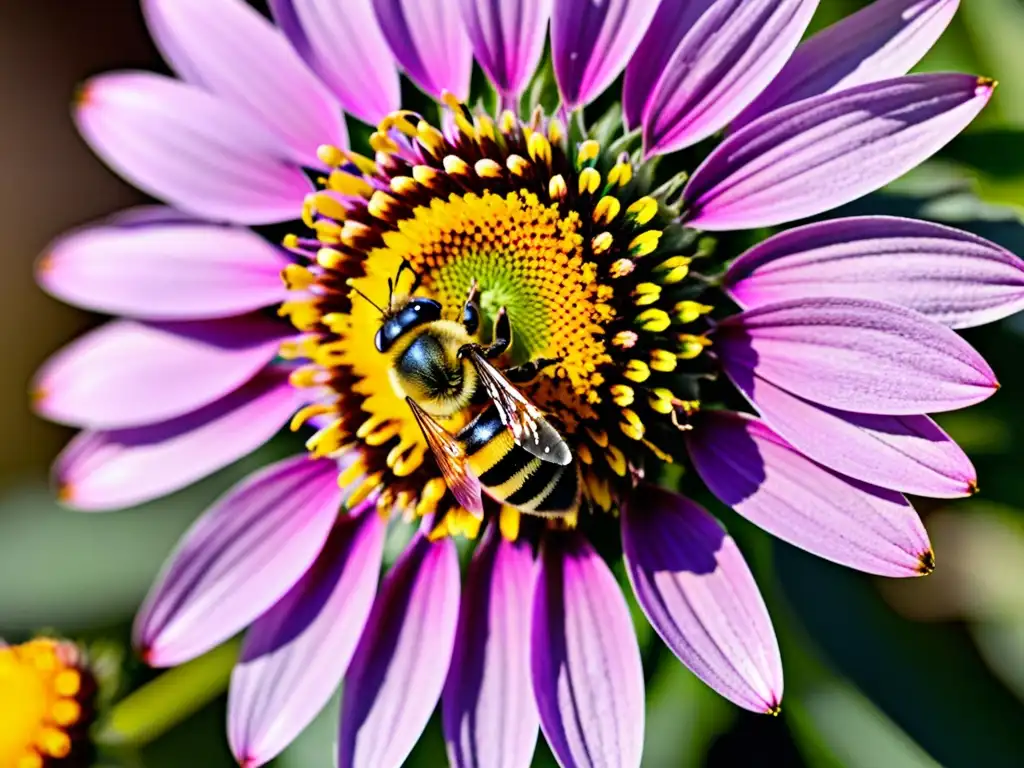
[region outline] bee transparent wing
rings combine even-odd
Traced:
[[[460,505],[479,519],[483,517],[482,490],[478,479],[470,470],[466,464],[464,450],[457,440],[411,398],[405,398],[419,426],[449,488]]]
[[[514,385],[477,350],[470,347],[466,350],[479,374],[481,381],[498,410],[503,423],[512,433],[517,445],[533,455],[545,461],[564,466],[572,462],[572,456],[568,444],[554,427],[552,427],[537,407],[530,402]]]

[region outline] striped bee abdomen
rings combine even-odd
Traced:
[[[468,466],[491,496],[524,512],[541,515],[556,515],[574,513],[580,500],[579,479],[575,462],[565,466],[543,461],[516,445],[511,433],[502,422],[496,407],[491,403],[480,415],[460,431],[458,438],[466,451]]]

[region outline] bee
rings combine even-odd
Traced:
[[[512,327],[504,307],[495,318],[492,343],[485,346],[474,340],[480,326],[480,310],[476,302],[477,287],[474,281],[464,305],[460,322],[442,319],[442,304],[431,299],[413,296],[421,278],[403,261],[393,281],[389,280],[389,299],[375,337],[376,350],[389,357],[389,375],[395,391],[406,400],[446,482],[459,504],[478,518],[483,515],[482,490],[497,501],[529,514],[545,516],[574,516],[581,502],[580,477],[567,442],[512,381],[530,381],[544,367],[558,362],[552,359],[539,359],[502,371],[491,363],[511,346]],[[483,408],[456,435],[449,432],[438,421],[479,405]],[[395,297],[395,287],[405,269],[414,275],[414,283],[406,294]]]

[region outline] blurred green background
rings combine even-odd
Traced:
[[[722,517],[750,558],[775,619],[786,670],[786,696],[778,719],[740,712],[706,689],[663,648],[637,615],[648,683],[646,765],[655,768],[749,764],[837,768],[1024,766],[1024,341],[1024,317],[967,333],[1000,375],[1004,390],[981,406],[940,420],[972,456],[980,473],[981,495],[967,502],[919,502],[937,554],[938,570],[926,579],[889,583],[839,568],[766,537],[707,497],[699,498]],[[52,503],[46,468],[70,433],[30,416],[26,403],[27,380],[47,355],[99,320],[46,298],[32,283],[32,261],[50,239],[66,228],[143,200],[96,161],[72,129],[67,107],[75,85],[88,75],[114,67],[164,68],[146,35],[136,0],[9,0],[0,4],[0,229],[5,235],[0,303],[5,369],[0,390],[0,637],[16,642],[44,629],[85,640],[119,673],[113,689],[118,699],[155,678],[124,651],[132,614],[175,540],[210,501],[267,456],[253,456],[205,482],[144,508],[95,516],[65,512]],[[1021,0],[964,0],[955,23],[920,68],[974,72],[1002,82],[984,116],[935,160],[878,195],[850,206],[849,211],[918,215],[968,228],[1024,255],[1024,4]],[[127,743],[108,762],[130,768],[192,765],[214,768],[232,765],[224,736],[224,691],[233,651],[230,645],[166,678],[122,709],[122,730],[132,731],[134,712],[157,706],[174,726],[143,748]],[[274,765],[284,768],[331,766],[337,707],[323,715]],[[440,728],[434,721],[408,765],[444,765]],[[819,28],[866,4],[857,0],[823,0],[813,28]],[[536,764],[555,765],[541,744]],[[277,456],[286,445],[271,444],[265,454]]]

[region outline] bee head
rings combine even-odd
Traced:
[[[381,326],[375,337],[375,346],[379,352],[384,353],[403,335],[414,328],[441,319],[442,304],[432,299],[424,298],[412,298],[395,311],[384,316]]]

